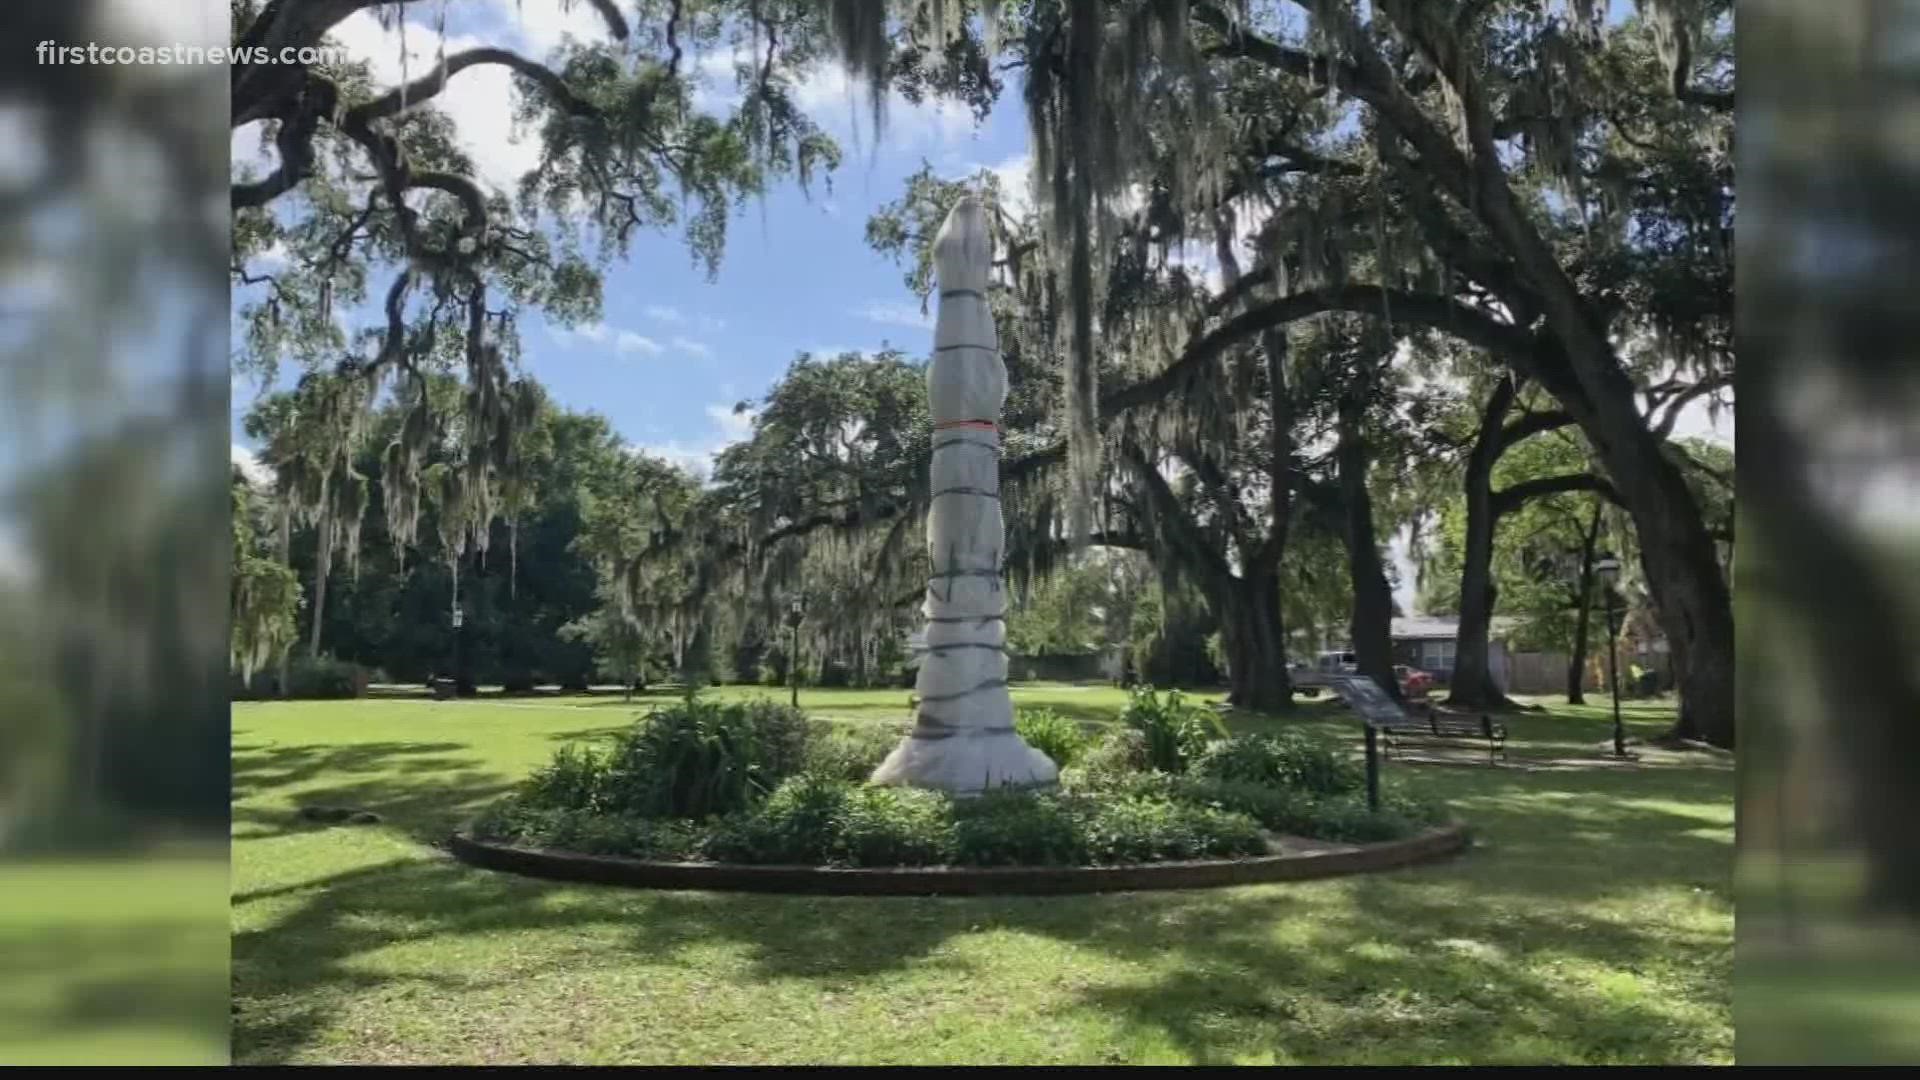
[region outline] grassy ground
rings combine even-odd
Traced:
[[[434,703],[416,699],[234,706],[234,1042],[236,1062],[921,1063],[1724,1062],[1731,1060],[1733,774],[1729,762],[1657,755],[1636,769],[1389,764],[1406,781],[1448,800],[1478,830],[1479,846],[1451,863],[1376,876],[1222,890],[1067,898],[877,899],[662,893],[544,882],[466,869],[429,845],[567,741],[600,738],[624,725],[638,708],[608,696]],[[1607,701],[1509,718],[1515,764],[1593,755],[1609,734]],[[803,707],[851,723],[903,722],[906,691],[803,692]],[[1110,723],[1123,698],[1111,689],[1015,688],[1016,701]],[[1336,706],[1320,705],[1287,720],[1235,716],[1236,728],[1302,727],[1358,746],[1357,729]],[[308,802],[371,808],[386,818],[380,827],[313,826],[293,814]],[[1624,711],[1634,737],[1658,735],[1671,721],[1671,705],[1628,703]]]
[[[0,865],[0,1060],[10,1065],[207,1065],[227,1062],[228,971],[222,926],[228,884],[225,861],[212,852],[186,851],[132,858],[41,860]]]

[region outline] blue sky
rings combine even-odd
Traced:
[[[841,72],[829,67],[799,85],[798,100],[842,145],[844,161],[828,185],[816,181],[809,198],[789,179],[735,213],[717,280],[694,265],[678,232],[639,234],[628,259],[605,273],[603,323],[569,332],[549,325],[535,312],[522,321],[523,364],[563,405],[603,413],[629,442],[691,465],[702,464],[715,449],[746,433],[748,418],[731,412],[736,401],[759,399],[800,351],[873,350],[887,343],[917,353],[931,346],[931,324],[902,280],[902,270],[863,243],[869,213],[901,195],[905,179],[926,161],[946,176],[982,169],[1024,170],[1025,126],[1016,100],[1008,100],[981,126],[956,104],[914,106],[894,98],[883,134],[876,146],[864,100]],[[456,76],[442,97],[486,180],[504,185],[531,164],[531,142],[515,142],[508,120],[511,89],[503,68],[472,68]],[[445,38],[449,51],[484,40],[542,56],[568,33],[601,37],[597,16],[580,3],[570,12],[557,0],[488,0],[485,5],[450,8]],[[335,36],[389,82],[400,78],[402,38],[363,13],[344,23]],[[703,81],[702,104],[723,109],[732,88],[731,55],[690,56]],[[406,30],[407,71],[417,74],[433,65],[441,41],[432,21],[417,18]],[[248,444],[237,423],[254,396],[254,385],[235,384],[235,444]],[[258,131],[243,128],[234,135],[235,158],[255,159]]]

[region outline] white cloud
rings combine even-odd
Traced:
[[[1024,218],[1032,212],[1031,183],[1032,158],[1030,153],[1022,152],[993,165],[975,164],[969,166],[970,173],[985,169],[993,173],[999,186],[1002,208],[1013,218]]]
[[[712,350],[706,344],[683,337],[674,337],[671,343],[674,347],[695,357],[704,358],[712,357]]]
[[[653,340],[631,331],[621,330],[616,337],[616,346],[620,352],[639,352],[649,355],[659,355],[663,350],[662,346]]]
[[[823,61],[806,70],[792,85],[792,97],[798,108],[842,143],[870,147],[873,136],[870,103],[864,86],[836,62]],[[976,125],[971,110],[960,101],[928,99],[916,104],[895,91],[886,99],[884,139],[891,150],[924,150],[962,143],[975,137]],[[738,66],[747,60],[727,51],[701,55],[692,66],[698,80],[693,99],[696,108],[707,111],[725,111],[738,105],[742,97],[738,84]]]
[[[611,41],[606,22],[594,8],[583,0],[493,0],[494,7],[503,14],[506,25],[517,33],[520,44],[536,57],[543,58],[569,36],[580,41]]]
[[[692,442],[677,439],[641,445],[634,449],[679,465],[703,480],[710,476],[715,457],[730,445],[750,438],[757,409],[735,413],[735,405],[727,402],[715,402],[706,406],[704,411],[713,427],[710,437],[702,441]]]
[[[650,305],[644,309],[644,313],[650,318],[658,321],[677,324],[685,321],[683,314],[673,307],[660,305]]]
[[[734,406],[725,404],[716,403],[707,406],[706,413],[718,429],[726,442],[730,443],[744,440],[751,437],[753,430],[753,423],[758,410],[748,410],[736,413]]]
[[[238,466],[250,484],[262,490],[271,487],[273,479],[271,470],[262,462],[254,451],[237,443],[231,445],[231,460],[234,465]]]
[[[540,150],[535,137],[516,139],[512,121],[515,99],[512,73],[502,65],[484,64],[471,67],[454,76],[433,103],[454,121],[458,138],[473,159],[479,179],[500,190],[512,191],[521,175],[538,163]],[[499,43],[464,34],[443,38],[430,19],[416,12],[391,28],[383,28],[373,14],[362,9],[335,26],[330,35],[355,58],[367,61],[377,83],[387,88],[429,72],[444,53]],[[557,3],[553,0],[527,0],[529,10]]]
[[[265,137],[266,121],[260,120],[247,123],[233,129],[230,135],[230,163],[235,166],[244,164],[252,167],[253,172],[258,175],[271,170],[277,162],[277,155],[268,145]]]
[[[594,323],[570,329],[549,322],[546,326],[549,336],[558,344],[564,347],[570,347],[577,339],[595,343],[604,343],[609,339],[611,332],[604,323]]]
[[[873,322],[928,330],[933,329],[935,322],[932,312],[925,312],[917,305],[899,302],[881,301],[871,301],[862,307],[855,310],[851,313]]]

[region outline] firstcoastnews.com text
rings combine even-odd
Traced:
[[[344,50],[327,47],[287,47],[276,49],[265,46],[209,46],[177,45],[119,46],[90,43],[83,45],[65,45],[47,39],[36,46],[36,59],[40,65],[242,65],[290,64],[311,65],[343,62]]]

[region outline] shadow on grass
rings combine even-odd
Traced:
[[[326,1025],[329,1005],[393,982],[508,983],[551,968],[670,963],[693,946],[724,941],[746,958],[753,979],[816,982],[823,991],[930,963],[969,965],[964,953],[995,932],[1042,937],[1100,955],[1126,969],[1047,1006],[1113,1016],[1122,1029],[1158,1031],[1191,1062],[1364,1060],[1402,1062],[1691,1061],[1726,1057],[1724,1023],[1698,1020],[1725,1014],[1732,943],[1673,916],[1673,896],[1692,896],[1712,915],[1731,911],[1731,829],[1713,811],[1731,799],[1726,775],[1672,770],[1535,774],[1497,770],[1405,770],[1408,785],[1446,797],[1475,826],[1482,845],[1456,861],[1431,867],[1313,884],[1063,898],[889,899],[662,893],[552,883],[477,870],[434,857],[401,861],[235,898],[235,906],[309,893],[272,926],[234,936],[236,1061],[273,1062],[294,1055]],[[465,977],[376,974],[357,958],[406,943],[516,932],[591,928],[620,942],[614,950],[564,950]],[[447,821],[472,795],[435,784],[408,812]],[[1705,803],[1702,814],[1662,807]],[[1648,980],[1623,988],[1621,972]]]
[[[471,754],[472,748],[455,742],[385,742],[342,745],[234,746],[232,757],[234,839],[244,840],[337,828],[360,828],[366,826],[312,821],[300,817],[300,806],[369,810],[423,842],[441,844],[448,832],[489,802],[511,790],[518,781],[484,768],[471,756],[452,757],[453,750]],[[342,782],[315,785],[323,778]]]

